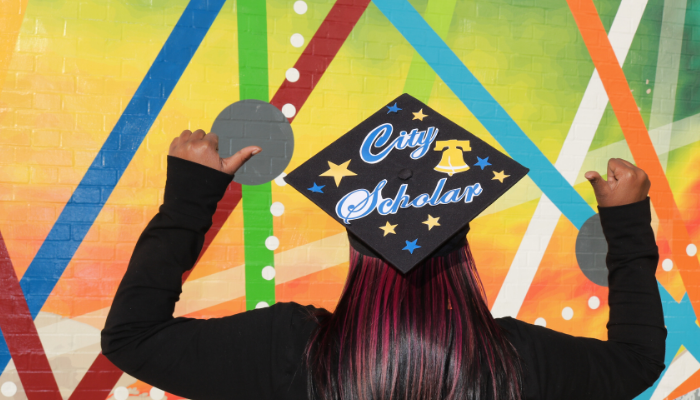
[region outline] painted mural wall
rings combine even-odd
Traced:
[[[218,210],[199,261],[187,278],[175,314],[209,319],[288,300],[333,309],[345,281],[348,247],[344,229],[284,182],[284,175],[403,92],[411,94],[531,169],[527,177],[473,221],[469,238],[494,316],[507,315],[575,335],[606,339],[607,290],[595,220],[595,197],[582,174],[593,169],[604,172],[608,157],[627,158],[646,170],[652,178],[653,223],[661,253],[658,275],[668,331],[666,370],[658,382],[638,399],[700,398],[700,268],[697,255],[700,230],[700,2],[687,0],[137,0],[130,1],[4,0],[0,8],[0,399],[179,399],[122,373],[100,354],[99,333],[138,236],[163,199],[167,146],[184,129],[210,129],[221,121],[221,112],[242,99],[269,102],[286,116],[291,134],[266,137],[270,167],[266,179],[232,184]]]

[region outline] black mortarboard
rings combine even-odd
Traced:
[[[446,247],[455,247],[464,242],[469,222],[527,174],[529,170],[410,95],[404,93],[287,175],[284,180],[346,227],[352,246],[362,254],[379,257],[406,273],[431,255],[442,255]]]

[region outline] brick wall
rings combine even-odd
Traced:
[[[356,19],[346,11],[333,18],[334,0],[268,0],[262,12],[250,10],[251,0],[116,2],[64,0],[55,2],[6,0],[0,4],[0,220],[3,293],[0,308],[17,321],[34,321],[33,328],[10,321],[1,327],[8,343],[25,334],[36,339],[23,350],[37,356],[27,360],[0,339],[0,398],[39,399],[59,393],[63,398],[176,398],[100,363],[99,331],[137,239],[162,200],[168,144],[182,129],[210,129],[222,109],[240,100],[263,97],[279,108],[292,103],[295,112],[287,115],[294,133],[294,152],[285,171],[290,171],[395,97],[407,91],[498,148],[515,155],[519,150],[489,126],[480,105],[503,108],[499,116],[519,129],[516,136],[534,146],[532,173],[473,222],[470,239],[493,313],[512,316],[575,335],[606,339],[607,289],[590,280],[574,251],[584,220],[594,213],[595,200],[582,174],[591,169],[604,171],[608,157],[634,158],[635,148],[608,101],[606,77],[595,72],[596,50],[588,47],[575,17],[576,8],[564,1],[386,0],[372,2],[344,1],[359,11]],[[264,225],[280,242],[274,249],[245,243],[246,233],[261,227],[244,224],[246,187],[241,201],[220,220],[217,231],[187,282],[176,314],[205,318],[234,314],[262,301],[294,301],[333,309],[347,272],[347,245],[342,228],[279,178],[264,188],[269,203],[280,203]],[[627,80],[626,84],[657,153],[655,163],[662,170],[687,231],[687,244],[700,245],[700,162],[697,34],[700,24],[699,4],[683,0],[594,0],[595,7]],[[653,221],[663,255],[657,278],[664,289],[666,310],[687,310],[667,352],[675,356],[657,386],[640,398],[677,398],[700,387],[695,314],[682,302],[695,297],[697,256],[677,252],[660,216]],[[554,203],[547,206],[537,178],[556,170],[563,176],[554,190],[579,196],[578,211],[556,201],[556,193],[545,193]],[[431,42],[420,44],[388,10],[407,6],[426,23],[412,26]],[[492,97],[493,104],[460,89],[459,79],[469,72]],[[173,32],[185,32],[188,42],[159,55]],[[271,256],[267,273],[251,261],[255,251]],[[459,62],[455,74],[440,73],[451,51]],[[249,287],[253,273],[267,289],[259,300]],[[21,374],[33,372],[42,377],[39,387],[28,387]],[[324,49],[303,53],[311,41],[333,38]],[[325,67],[312,72],[296,64],[302,58]],[[526,265],[535,274],[514,273],[519,289],[508,275]],[[249,48],[253,36],[267,49]],[[299,87],[313,73],[313,86]],[[184,14],[194,23],[178,24]]]

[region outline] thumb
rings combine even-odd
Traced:
[[[610,192],[610,188],[608,184],[601,176],[598,172],[594,171],[587,171],[584,176],[590,182],[593,188],[596,198],[600,200],[601,197],[605,197]]]
[[[240,150],[233,155],[227,158],[221,160],[222,172],[232,175],[246,162],[254,155],[259,153],[263,150],[257,146],[249,146]]]

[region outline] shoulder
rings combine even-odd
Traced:
[[[306,398],[306,370],[304,361],[307,346],[310,339],[319,324],[319,318],[331,314],[324,309],[309,305],[305,306],[292,302],[277,303],[267,308],[249,311],[249,313],[265,314],[270,323],[273,346],[273,359],[277,368],[272,379],[277,390],[275,398]]]
[[[496,318],[495,320],[502,330],[508,340],[515,348],[521,360],[527,364],[532,346],[533,335],[537,336],[538,328],[548,331],[544,328],[537,326],[509,317],[502,318]]]
[[[301,332],[309,331],[309,333],[318,326],[320,318],[330,314],[327,310],[310,305],[303,305],[293,302],[280,302],[266,309],[261,310],[267,310],[274,325],[281,328],[286,328]]]

